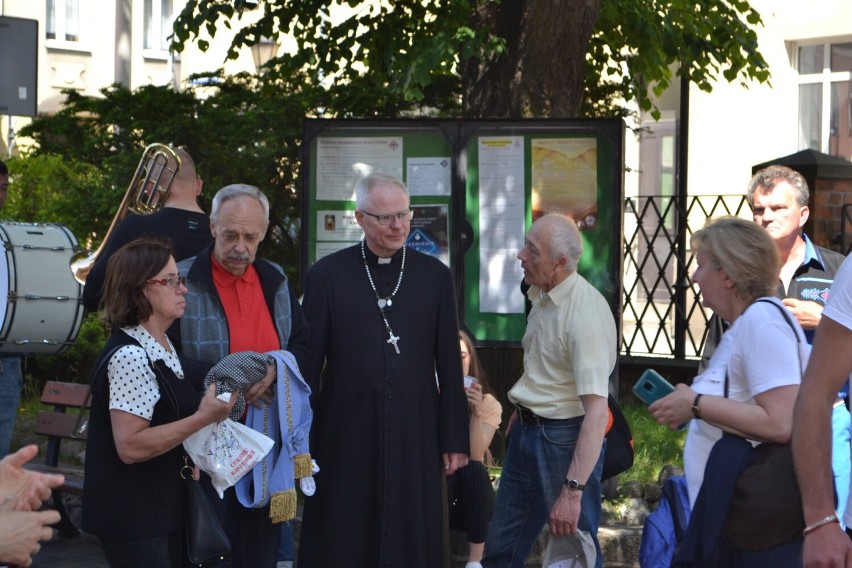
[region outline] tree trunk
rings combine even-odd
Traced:
[[[600,0],[506,0],[499,2],[483,0],[477,7],[471,19],[471,26],[475,29],[489,28],[506,41],[506,52],[486,61],[471,59],[464,63],[462,76],[463,86],[463,105],[465,116],[475,118],[576,117],[582,101],[585,72],[585,54],[600,12]]]

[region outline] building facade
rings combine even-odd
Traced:
[[[168,47],[173,21],[185,4],[185,0],[0,0],[0,15],[38,21],[37,54],[37,110],[38,114],[57,112],[64,100],[63,89],[73,89],[85,95],[96,96],[101,89],[116,83],[135,89],[143,85],[172,85],[180,89],[192,74],[214,71],[223,67],[226,73],[255,70],[255,63],[249,48],[236,60],[226,61],[225,55],[233,33],[223,25],[207,52],[202,52],[193,44],[180,54],[170,54]],[[0,155],[16,152],[14,134],[30,117],[2,117]]]

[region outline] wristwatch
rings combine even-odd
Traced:
[[[701,413],[699,405],[699,401],[704,394],[697,394],[693,402],[691,409],[693,416],[697,419],[701,419]]]
[[[576,479],[565,479],[564,484],[566,486],[570,489],[575,490],[582,491],[585,487],[584,485],[579,483]]]

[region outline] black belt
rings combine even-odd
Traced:
[[[548,418],[539,416],[529,409],[520,405],[516,405],[517,414],[520,422],[525,425],[539,424],[544,423],[557,421],[561,419]]]

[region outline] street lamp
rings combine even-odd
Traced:
[[[252,45],[251,49],[256,71],[260,71],[261,67],[270,61],[273,57],[277,55],[279,44],[270,38],[265,36],[261,36],[258,42]]]

